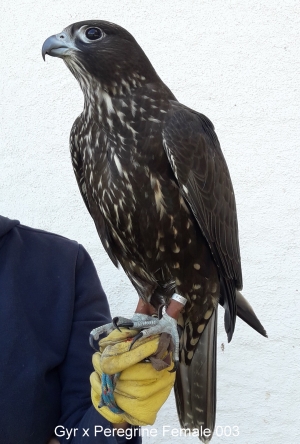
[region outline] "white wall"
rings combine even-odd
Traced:
[[[144,49],[160,75],[181,102],[207,115],[214,123],[230,169],[237,199],[244,280],[244,294],[251,302],[269,334],[269,339],[264,339],[238,320],[233,341],[228,346],[223,326],[220,319],[218,354],[218,404],[217,425],[222,426],[239,426],[239,437],[215,437],[213,443],[272,444],[299,442],[299,267],[299,227],[300,223],[299,184],[299,100],[299,55],[300,3],[295,0],[249,2],[244,0],[136,1],[109,1],[23,0],[3,1],[1,8],[0,44],[1,48],[1,72],[0,213],[29,225],[56,232],[81,242],[92,255],[111,304],[113,315],[130,315],[138,299],[123,273],[115,270],[104,253],[91,220],[80,197],[72,170],[68,148],[69,131],[76,116],[81,112],[83,99],[78,85],[61,60],[48,58],[44,64],[41,55],[41,46],[46,37],[60,31],[70,23],[85,19],[98,18],[115,22],[130,30]],[[145,439],[145,444],[183,442],[183,438],[162,437],[162,425],[167,424],[178,427],[173,399],[170,399],[160,413],[157,421],[158,437]],[[193,438],[187,442],[196,443],[199,439]]]

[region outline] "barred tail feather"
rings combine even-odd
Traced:
[[[180,363],[176,376],[175,389],[176,404],[180,423],[183,428],[194,429],[199,429],[199,437],[204,443],[208,443],[212,436],[215,425],[216,407],[216,373],[217,321],[217,308],[212,315],[196,347],[192,361],[188,367],[185,363]],[[209,429],[211,432],[210,436],[203,435],[204,429]]]

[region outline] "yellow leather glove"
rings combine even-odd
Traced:
[[[93,354],[93,364],[95,371],[91,374],[92,402],[97,411],[109,421],[113,423],[120,423],[125,421],[133,425],[152,425],[155,421],[157,413],[168,397],[175,381],[175,372],[169,373],[174,365],[171,360],[171,365],[165,364],[163,370],[157,371],[150,362],[140,362],[157,353],[160,341],[160,334],[147,338],[143,338],[135,343],[130,351],[131,338],[136,335],[138,331],[121,328],[121,332],[116,329],[99,342],[100,352]],[[102,383],[110,378],[106,375],[112,375],[113,384],[105,389],[104,398],[102,398]],[[113,397],[116,405],[112,406],[109,402],[105,402],[108,391],[113,391]],[[170,356],[165,357],[166,353],[162,356],[158,356],[149,359],[162,362],[162,358],[170,361]],[[100,402],[105,398],[104,405],[99,407]]]

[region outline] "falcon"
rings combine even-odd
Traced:
[[[121,265],[139,295],[138,309],[132,320],[116,319],[115,325],[140,326],[142,335],[169,330],[175,339],[174,324],[180,329],[180,339],[175,356],[180,362],[177,368],[175,388],[176,404],[181,426],[190,429],[210,429],[210,436],[199,436],[205,442],[211,438],[215,421],[216,399],[216,360],[217,308],[219,303],[225,308],[225,328],[230,342],[233,334],[237,315],[265,337],[266,332],[249,304],[239,291],[243,288],[235,197],[229,172],[213,125],[208,118],[180,103],[160,78],[147,57],[132,35],[120,26],[106,21],[91,20],[74,23],[44,42],[41,54],[61,58],[78,81],[84,95],[84,109],[73,125],[70,137],[70,148],[73,167],[82,197],[95,225],[106,252],[116,266]],[[177,323],[167,312],[159,319],[152,317],[162,302],[168,306],[184,302],[176,312]]]

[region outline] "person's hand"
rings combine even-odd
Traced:
[[[168,397],[175,380],[175,373],[171,372],[173,365],[170,354],[164,352],[162,357],[159,351],[160,335],[142,339],[137,341],[129,351],[131,338],[136,335],[137,331],[122,328],[121,332],[115,330],[106,338],[99,341],[100,351],[93,355],[93,364],[95,371],[91,374],[92,400],[95,409],[109,421],[115,424],[127,422],[133,425],[152,425],[155,421],[157,413]],[[161,371],[156,370],[150,362],[140,362],[150,357],[156,367],[164,367]]]

